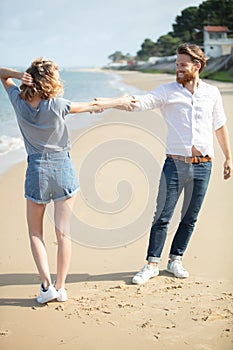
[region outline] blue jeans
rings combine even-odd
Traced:
[[[150,233],[149,245],[147,253],[147,260],[150,262],[159,262],[165,242],[167,234],[168,225],[170,221],[181,192],[184,190],[184,197],[181,214],[181,220],[174,237],[170,251],[170,256],[183,256],[188,244],[194,228],[208,185],[210,177],[212,165],[211,161],[203,163],[195,164],[186,163],[183,161],[166,158],[160,180],[156,211]]]

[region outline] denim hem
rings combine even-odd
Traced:
[[[79,187],[71,193],[68,194],[62,197],[56,198],[52,200],[55,202],[56,202],[68,199],[73,197],[80,189],[80,187]]]
[[[161,259],[160,257],[155,257],[149,256],[147,259],[148,262],[157,263],[158,263],[162,260]]]
[[[181,255],[177,255],[171,254],[169,256],[170,259],[175,260],[182,260],[182,256]]]
[[[31,197],[27,195],[24,196],[24,197],[34,203],[39,204],[45,204],[43,205],[48,204],[49,204],[51,200],[50,198],[48,201],[39,200]]]
[[[44,205],[48,204],[52,201],[56,202],[68,199],[73,197],[80,189],[80,187],[79,187],[71,193],[62,197],[54,199],[52,198],[46,201],[45,200],[41,200],[33,198],[27,195],[25,195],[25,198],[33,202],[33,203],[40,204],[44,204]]]

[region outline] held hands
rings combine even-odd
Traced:
[[[118,104],[115,108],[120,110],[133,111],[134,111],[135,108],[137,108],[136,102],[138,102],[138,100],[137,100],[131,96],[123,96],[119,98],[118,99]]]
[[[98,113],[102,113],[104,110],[104,108],[103,108],[97,104],[96,105],[95,101],[92,101],[91,108],[90,106],[90,111],[91,115],[93,113],[97,114]]]
[[[111,98],[95,98],[94,102],[95,106],[97,106],[100,108],[105,109],[114,108],[127,111],[132,111],[137,107],[136,104],[137,100],[130,96],[121,96],[123,97]]]

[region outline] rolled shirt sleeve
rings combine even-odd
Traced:
[[[221,94],[220,93],[218,89],[216,87],[215,95],[216,93],[216,100],[213,109],[213,129],[216,130],[220,128],[225,124],[227,119],[224,111]]]
[[[136,104],[137,108],[135,108],[135,111],[139,111],[140,112],[157,108],[161,108],[164,103],[165,103],[166,99],[166,91],[162,85],[157,88],[143,95],[134,95],[133,97],[138,101]]]

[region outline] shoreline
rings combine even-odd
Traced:
[[[61,346],[66,350],[99,350],[107,348],[126,350],[130,346],[137,350],[147,349],[170,350],[231,350],[233,341],[232,252],[232,203],[233,191],[232,180],[224,181],[222,177],[223,157],[215,139],[215,156],[209,188],[195,231],[184,259],[185,267],[190,271],[190,279],[180,280],[166,272],[167,257],[171,240],[179,217],[178,211],[168,235],[162,258],[160,274],[143,286],[131,285],[131,277],[144,265],[150,223],[154,207],[155,194],[164,157],[164,148],[166,129],[160,114],[154,111],[133,114],[111,109],[89,128],[71,131],[72,145],[71,156],[78,174],[82,191],[78,194],[74,209],[75,219],[72,225],[73,253],[66,286],[69,298],[67,303],[53,302],[43,306],[37,304],[35,298],[39,290],[39,278],[30,252],[25,213],[25,200],[23,196],[23,186],[26,163],[17,164],[0,178],[0,187],[3,199],[0,205],[2,234],[1,257],[1,343],[4,350],[32,348],[36,350],[43,347],[54,350]],[[52,276],[56,272],[56,244],[52,221],[52,209],[49,205],[45,218],[44,230]],[[122,78],[126,84],[132,83],[142,91],[149,90],[161,82],[162,76],[129,73],[123,72]],[[229,85],[223,94],[223,102],[228,119],[229,137],[233,140],[232,99],[233,93]],[[109,248],[103,247],[107,243]]]

